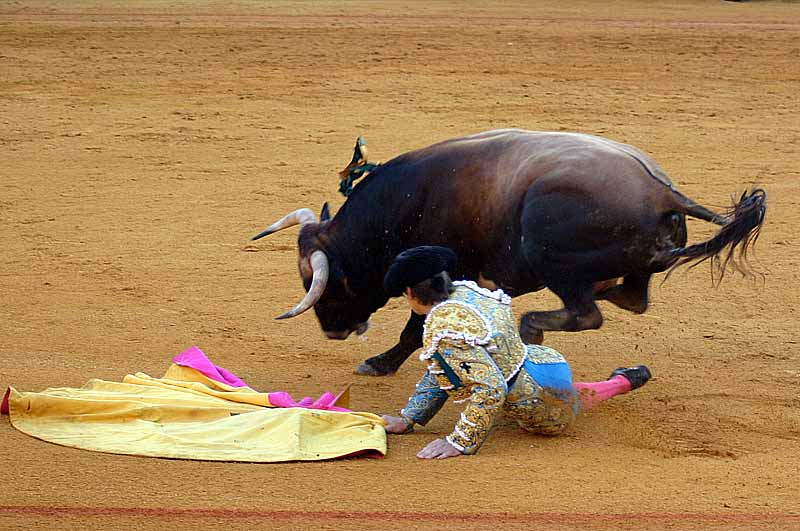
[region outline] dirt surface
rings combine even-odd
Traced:
[[[638,317],[603,303],[606,325],[597,332],[549,334],[545,342],[567,354],[578,380],[604,378],[616,366],[646,362],[656,375],[648,386],[584,416],[567,436],[553,439],[525,435],[503,420],[478,456],[425,463],[413,455],[431,439],[448,433],[460,410],[451,403],[425,430],[390,440],[387,458],[270,465],[204,463],[103,455],[56,446],[27,437],[0,421],[0,529],[159,529],[165,528],[434,529],[458,526],[473,529],[800,529],[800,422],[798,325],[798,198],[800,194],[800,4],[785,2],[647,1],[502,3],[416,2],[186,2],[180,1],[4,1],[0,5],[0,385],[26,390],[81,385],[90,378],[117,379],[137,370],[159,377],[173,356],[194,343],[260,390],[285,390],[301,396],[352,384],[353,407],[377,413],[399,410],[423,369],[413,358],[392,378],[366,378],[351,374],[358,362],[393,345],[407,315],[398,300],[376,314],[366,340],[325,341],[312,313],[281,322],[271,319],[296,303],[304,294],[295,266],[296,230],[288,230],[251,246],[247,239],[293,208],[342,205],[335,173],[349,161],[355,137],[364,134],[374,161],[451,137],[498,127],[589,132],[634,144],[653,154],[684,192],[708,206],[722,208],[747,185],[762,184],[770,194],[767,223],[757,248],[758,281],[729,277],[715,290],[706,265],[654,280],[651,309]],[[538,292],[515,300],[515,310],[555,308],[554,296]],[[713,234],[708,223],[689,222],[691,242]]]

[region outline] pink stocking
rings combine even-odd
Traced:
[[[620,394],[628,393],[632,388],[630,381],[624,376],[618,375],[607,380],[598,382],[576,382],[573,386],[578,392],[581,400],[583,409],[588,410],[600,403]]]

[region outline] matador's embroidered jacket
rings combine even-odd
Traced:
[[[428,369],[401,414],[415,423],[424,425],[441,409],[448,397],[468,403],[452,433],[446,437],[449,443],[465,454],[475,453],[486,439],[500,410],[504,410],[518,420],[524,428],[546,433],[563,431],[569,421],[562,418],[562,407],[555,414],[542,404],[542,389],[522,367],[527,358],[534,363],[565,363],[563,356],[554,350],[536,345],[525,345],[519,336],[511,309],[511,299],[500,290],[491,292],[470,281],[453,282],[456,288],[448,300],[434,306],[426,317],[423,338],[423,349],[420,359],[429,363]]]

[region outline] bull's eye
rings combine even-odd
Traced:
[[[355,294],[351,288],[350,285],[348,277],[343,276],[342,278],[341,276],[341,282],[344,289],[349,296],[354,297],[355,297]]]

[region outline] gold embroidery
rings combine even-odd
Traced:
[[[434,307],[426,318],[423,339],[423,351],[419,359],[429,359],[439,348],[439,344],[445,339],[471,346],[479,345],[484,346],[500,369],[508,381],[519,369],[525,358],[526,349],[517,332],[516,325],[510,306],[499,301],[493,297],[482,294],[479,288],[475,289],[465,282],[457,287],[450,299]]]
[[[419,357],[427,362],[430,376],[448,396],[458,401],[467,401],[467,405],[447,440],[464,453],[475,453],[487,438],[499,410],[505,410],[526,430],[542,434],[554,435],[563,432],[573,421],[575,413],[571,402],[563,397],[550,395],[524,369],[519,374],[510,390],[506,384],[521,368],[527,358],[536,363],[566,363],[562,355],[553,349],[536,345],[525,345],[518,334],[511,307],[497,296],[469,283],[459,283],[450,299],[434,307],[426,318],[423,336],[423,352]]]
[[[528,358],[534,363],[539,364],[566,363],[566,361],[562,354],[552,348],[541,345],[526,345]]]

